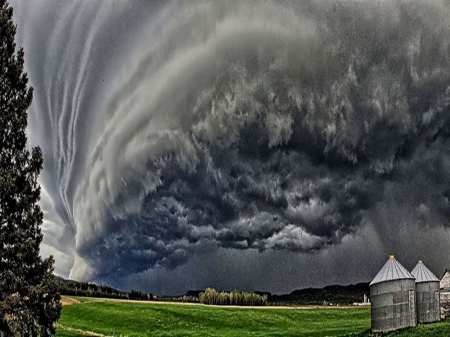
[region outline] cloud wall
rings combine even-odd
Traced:
[[[450,119],[450,4],[446,1],[339,2],[313,1],[248,1],[121,2],[79,1],[43,6],[30,2],[14,3],[20,43],[25,46],[27,69],[36,94],[30,114],[30,141],[44,148],[45,169],[41,178],[45,216],[43,252],[56,254],[58,271],[75,279],[96,280],[128,288],[137,282],[148,289],[168,292],[218,281],[212,275],[192,276],[193,270],[220,269],[224,258],[234,271],[223,287],[232,286],[240,268],[272,267],[275,271],[300,261],[304,268],[320,265],[339,270],[338,261],[349,254],[361,254],[354,266],[367,266],[367,258],[381,259],[395,248],[406,257],[415,259],[413,246],[420,246],[424,254],[434,244],[448,248],[447,226],[450,213],[450,155],[449,151]],[[276,275],[269,273],[269,282],[260,285],[269,289],[284,289],[294,284],[288,279],[283,286],[275,283]],[[311,279],[299,277],[299,285],[315,282],[330,271],[320,271]],[[337,279],[342,282],[358,279],[356,271]],[[431,266],[442,268],[444,263],[431,253]],[[250,277],[240,287],[259,287],[257,282]],[[377,266],[364,270],[360,277],[370,277]],[[370,252],[364,240],[379,242]],[[187,280],[172,279],[181,273]]]

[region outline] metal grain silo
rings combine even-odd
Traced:
[[[389,259],[375,277],[370,284],[371,314],[371,326],[373,332],[379,332],[390,331],[402,328],[414,326],[417,324],[416,317],[415,294],[415,278],[391,255]]]
[[[411,273],[415,278],[416,300],[417,322],[420,323],[434,322],[440,320],[440,283],[437,277],[419,260],[418,263]]]

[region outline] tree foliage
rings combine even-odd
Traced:
[[[24,60],[23,48],[16,51],[15,37],[16,29],[12,19],[14,11],[5,0],[0,1],[0,171],[0,330],[8,335],[21,336],[50,336],[55,334],[54,324],[61,314],[60,297],[53,273],[53,258],[42,259],[38,253],[42,237],[40,226],[43,219],[43,214],[38,203],[40,196],[40,189],[37,179],[43,164],[41,148],[35,146],[30,153],[26,145],[27,110],[32,102],[33,89],[28,87],[27,74],[23,72]]]
[[[258,295],[260,294],[246,292],[235,290],[231,292],[219,292],[212,288],[206,288],[206,290],[199,295],[200,302],[204,304],[227,305],[260,306],[267,305],[268,300],[266,295]]]

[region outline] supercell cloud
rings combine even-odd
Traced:
[[[393,252],[412,266],[419,253],[439,274],[448,262],[448,224],[450,217],[450,10],[449,1],[301,1],[163,1],[159,2],[43,1],[14,1],[19,43],[25,47],[26,65],[36,95],[30,113],[29,141],[44,148],[45,166],[41,179],[43,189],[42,206],[45,213],[43,254],[55,254],[58,273],[72,278],[169,293],[207,285],[285,291],[307,285],[369,280],[387,254]]]

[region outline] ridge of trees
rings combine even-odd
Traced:
[[[369,295],[370,293],[369,282],[346,285],[331,285],[320,288],[307,288],[295,290],[288,294],[276,295],[269,295],[269,302],[273,305],[323,305],[324,302],[342,305],[350,305],[355,302],[362,302],[364,294]]]
[[[88,297],[105,298],[122,299],[137,300],[154,300],[157,298],[156,295],[136,290],[132,290],[128,292],[121,291],[109,286],[102,285],[98,285],[93,283],[82,282],[67,280],[59,277],[57,278],[61,295],[72,296]]]

